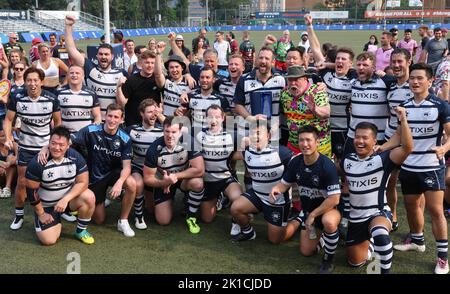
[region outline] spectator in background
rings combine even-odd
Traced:
[[[157,43],[155,38],[150,38],[148,42],[148,49],[152,52],[156,54],[157,52],[156,47]]]
[[[127,70],[129,69],[130,65],[136,62],[137,62],[137,57],[134,51],[135,47],[135,44],[133,40],[129,39],[128,38],[125,42],[126,46],[126,50],[124,54],[124,69]]]
[[[39,38],[37,37],[32,40],[32,46],[29,51],[30,62],[32,63],[40,59],[39,51],[38,49],[38,45],[42,43],[42,40]]]
[[[381,47],[377,49],[375,53],[376,59],[376,70],[380,70],[383,71],[386,67],[390,65],[390,58],[393,50],[394,50],[391,45],[392,36],[390,32],[382,32],[381,39],[380,38]]]
[[[206,28],[201,28],[199,31],[199,35],[195,38],[192,41],[192,48],[194,48],[197,44],[199,40],[199,38],[203,38],[204,42],[203,45],[203,49],[208,49],[210,46],[209,40],[206,37],[207,32]]]
[[[230,55],[232,55],[236,53],[238,53],[239,49],[239,45],[237,41],[236,42],[234,33],[230,31],[226,35],[226,40],[229,42],[230,46],[230,51],[231,49]]]
[[[192,61],[193,64],[203,64],[203,53],[204,53],[206,49],[204,49],[204,38],[200,37],[199,36],[198,41],[193,48],[193,52]]]
[[[388,31],[390,32],[392,37],[391,40],[390,45],[391,43],[391,47],[395,49],[398,45],[399,40],[398,39],[398,29],[394,27],[395,28],[392,28]]]
[[[275,56],[275,68],[284,72],[286,72],[287,68],[286,65],[286,61],[287,51],[291,48],[295,47],[290,37],[290,33],[288,29],[283,32],[283,35],[277,42],[274,46]]]
[[[228,42],[224,40],[224,33],[221,31],[217,31],[215,37],[216,37],[216,41],[214,44],[214,50],[215,48],[218,54],[218,68],[225,71],[228,69],[228,62],[227,58],[230,51],[231,51],[230,46]]]
[[[243,57],[245,62],[245,69],[244,73],[250,72],[253,68],[253,66],[255,62],[255,46],[250,40],[250,32],[248,31],[244,31],[243,34],[242,38],[243,42],[240,45],[239,49],[240,53]]]
[[[369,40],[364,46],[363,51],[368,52],[375,54],[378,48],[378,40],[376,36],[374,35],[370,35]]]
[[[49,36],[49,46],[51,55],[53,55],[54,49],[56,45],[57,47],[57,37],[55,33],[51,33]]]
[[[405,29],[404,34],[404,39],[400,40],[397,47],[399,48],[403,48],[409,51],[412,57],[413,56],[416,54],[416,53],[418,46],[417,42],[413,39],[412,38],[412,30],[410,29]]]
[[[448,40],[447,37],[448,30],[447,28],[443,28],[441,29],[442,33],[442,38],[447,40],[449,51],[450,49],[450,37]]]
[[[175,42],[177,46],[182,52],[186,58],[190,61],[191,61],[191,53],[189,49],[185,47],[184,40],[183,36],[179,34],[180,35],[176,35],[175,40]],[[168,55],[170,56],[174,54],[173,50],[170,50],[169,54]]]
[[[10,32],[9,34],[8,32],[9,42],[5,44],[4,45],[4,50],[7,56],[9,53],[11,49],[19,49],[23,54],[24,50],[21,45],[17,42],[18,40],[18,35],[15,33],[14,32]]]
[[[126,45],[123,37],[123,33],[120,31],[115,31],[113,34],[114,41],[112,42],[115,44],[122,44],[124,53],[126,50]]]
[[[440,27],[436,27],[433,31],[434,31],[434,39],[429,40],[425,46],[421,54],[419,61],[420,62],[426,63],[432,67],[434,74],[436,71],[437,67],[441,61],[443,57],[447,55],[448,51],[448,45],[447,40],[442,38],[442,31]]]
[[[305,52],[308,52],[308,50],[310,46],[310,44],[308,38],[308,33],[305,31],[301,33],[301,40],[298,45],[299,46],[300,46],[305,48]]]

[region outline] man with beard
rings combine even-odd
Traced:
[[[434,34],[434,38],[428,41],[420,56],[419,63],[425,63],[429,64],[432,68],[435,74],[437,67],[441,61],[442,57],[446,56],[449,51],[448,44],[447,40],[442,38],[442,31],[440,27],[438,27],[433,30]]]
[[[393,69],[394,75],[397,79],[397,83],[391,85],[388,92],[387,99],[388,99],[390,115],[385,130],[385,140],[389,140],[394,134],[398,126],[398,121],[395,108],[405,101],[413,97],[413,95],[409,87],[408,81],[409,77],[409,67],[411,64],[411,56],[406,49],[395,49],[391,55],[391,65]],[[394,231],[398,229],[397,214],[396,215],[397,195],[396,185],[398,179],[399,169],[397,168],[392,171],[387,188],[387,198],[388,204],[391,209],[393,215],[392,230]]]
[[[66,48],[73,63],[84,68],[85,72],[87,88],[97,94],[99,101],[103,121],[106,114],[106,109],[109,104],[116,102],[116,98],[117,86],[122,84],[124,81],[122,78],[127,76],[127,72],[122,69],[116,69],[112,68],[113,48],[108,44],[101,44],[98,49],[97,55],[98,65],[96,65],[79,52],[73,38],[73,26],[75,23],[75,17],[67,15],[65,19]]]
[[[180,106],[175,113],[178,117],[186,114],[187,110],[190,110],[190,115],[192,118],[192,125],[193,137],[203,128],[207,128],[206,111],[211,105],[219,105],[227,114],[230,111],[228,101],[213,89],[213,85],[216,79],[215,73],[213,69],[209,67],[204,67],[200,74],[200,88],[193,92],[188,94],[186,100],[186,94],[183,94],[181,98],[182,103],[188,103],[188,108]]]
[[[203,181],[203,177],[205,169],[204,162],[200,151],[188,151],[192,149],[184,143],[180,143],[181,133],[181,123],[176,123],[176,119],[170,116],[166,118],[163,124],[164,135],[151,144],[147,152],[144,165],[144,180],[145,184],[153,188],[154,192],[155,218],[158,224],[163,225],[167,225],[171,222],[173,213],[173,207],[172,202],[178,188],[186,193],[187,198],[186,221],[190,233],[197,234],[201,231],[197,221],[197,213],[204,195]]]
[[[140,124],[128,127],[126,131],[130,136],[132,141],[133,155],[131,163],[131,175],[136,182],[136,196],[134,204],[135,220],[135,227],[142,230],[147,228],[143,215],[144,195],[144,191],[146,195],[145,201],[147,206],[152,213],[153,201],[153,195],[152,191],[145,190],[143,178],[143,170],[146,153],[150,145],[157,139],[163,135],[163,131],[157,122],[158,114],[159,116],[161,110],[156,102],[151,99],[145,99],[140,104],[138,110],[142,119]]]
[[[391,45],[392,36],[391,33],[387,32],[382,32],[380,40],[381,46],[377,50],[375,53],[376,59],[376,70],[379,71],[384,71],[384,70],[390,63],[390,57],[393,50],[394,50]]]
[[[273,133],[271,138],[274,142],[279,140],[279,130],[280,102],[281,91],[285,88],[286,83],[284,77],[273,70],[275,56],[273,50],[267,47],[262,47],[258,53],[257,60],[257,67],[248,74],[240,77],[236,89],[234,99],[236,114],[242,117],[239,123],[240,134],[245,136],[248,129],[248,125],[244,120],[251,120],[256,115],[260,114],[266,116],[267,120],[271,120],[272,129]]]
[[[137,73],[128,78],[121,77],[117,86],[117,103],[125,107],[125,124],[129,126],[140,123],[139,117],[136,112],[140,103],[145,99],[150,98],[159,103],[161,102],[161,90],[164,85],[157,80],[154,71],[155,67],[156,55],[148,49],[140,55],[142,69]]]
[[[217,89],[222,96],[225,97],[229,104],[231,112],[232,112],[233,116],[235,112],[234,108],[235,108],[233,100],[237,84],[245,69],[244,66],[244,60],[242,56],[238,54],[235,54],[230,56],[228,63],[228,67],[229,77],[224,79],[217,79],[214,85],[214,88]]]

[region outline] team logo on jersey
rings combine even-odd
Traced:
[[[301,177],[299,173],[297,173],[296,176],[296,180],[299,181]]]
[[[371,168],[372,166],[373,168],[373,162],[368,162],[365,168],[367,170]]]
[[[192,101],[192,104],[194,107],[198,105],[198,101],[194,101],[193,103]]]
[[[44,106],[43,105],[42,110],[47,111],[48,111],[48,106]]]
[[[303,170],[308,173],[312,172],[313,171],[309,168],[307,167]]]
[[[119,140],[115,140],[113,143],[114,148],[119,148],[120,146],[120,141]]]
[[[87,98],[83,101],[87,104],[91,102],[90,101],[89,98]]]
[[[429,112],[424,112],[423,115],[426,119],[427,118],[432,114]]]
[[[160,145],[157,146],[157,151],[161,151],[163,147]]]
[[[352,165],[351,163],[347,163],[346,168],[349,169],[353,166]]]
[[[273,221],[273,222],[277,223],[281,218],[280,213],[278,211],[274,211],[271,213],[271,217]]]
[[[53,172],[48,172],[47,176],[48,178],[52,178],[54,174]]]
[[[250,85],[251,88],[255,88],[256,87],[256,83],[252,82]]]
[[[66,97],[65,97],[62,99],[63,103],[67,103],[68,102],[68,98]]]
[[[247,159],[247,161],[251,161],[252,157],[250,156],[248,156]]]
[[[319,181],[320,181],[318,176],[317,175],[313,175],[311,179],[313,185],[317,187],[319,186]]]
[[[22,110],[24,111],[28,110],[28,107],[26,105],[22,105]]]
[[[97,138],[98,142],[102,142],[102,139],[100,135],[97,135]]]
[[[424,181],[424,182],[428,187],[432,187],[435,183],[435,179],[431,177],[427,177]]]

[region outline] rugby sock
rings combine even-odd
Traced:
[[[190,190],[188,193],[188,205],[187,218],[194,217],[196,217],[196,214],[200,206],[202,198],[203,198],[204,194],[204,188],[203,190],[199,192],[195,192]]]
[[[143,211],[144,201],[144,195],[140,195],[136,197],[134,203],[134,212],[136,217],[140,220],[142,220]]]
[[[389,231],[385,227],[381,226],[376,226],[371,229],[371,235],[374,240],[374,251],[379,254],[381,273],[384,274],[389,274],[392,262],[393,252],[393,248],[391,240],[389,236]]]
[[[436,240],[436,244],[437,248],[438,257],[444,260],[447,260],[448,258],[448,240],[444,239],[440,240]]]
[[[252,189],[252,181],[250,177],[244,176],[244,180],[245,188],[246,192],[247,192]]]
[[[332,262],[335,254],[335,251],[337,247],[339,239],[339,233],[337,229],[335,232],[331,233],[324,232],[323,235],[324,245],[324,249],[325,253],[323,259],[323,260],[328,262]]]
[[[369,242],[368,255],[367,259],[370,260],[373,254],[374,250],[374,239],[372,238],[370,238]]]
[[[254,229],[253,228],[249,223],[247,226],[243,227],[241,227],[241,232],[246,235],[247,235],[253,232]]]
[[[91,218],[87,219],[83,219],[79,217],[77,217],[77,222],[76,233],[78,233],[82,232],[82,231],[87,229],[87,227],[91,220]]]
[[[17,221],[21,219],[23,219],[24,215],[24,207],[15,207],[15,216]]]
[[[341,193],[341,198],[343,202],[343,213],[342,217],[348,219],[349,217],[350,207],[349,194],[347,193]]]
[[[419,245],[424,245],[424,236],[423,232],[421,233],[412,233],[410,234],[411,238],[411,242],[416,244]]]

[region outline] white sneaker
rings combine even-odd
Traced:
[[[449,273],[449,267],[448,260],[443,260],[445,259],[438,258],[437,263],[435,269],[435,274],[445,274]]]
[[[140,221],[138,217],[135,217],[135,227],[138,229],[143,230],[147,229],[147,226],[143,217],[142,216]]]
[[[423,252],[427,249],[426,248],[425,244],[421,245],[416,244],[410,241],[411,240],[406,240],[404,243],[395,245],[392,247],[396,250],[401,251],[412,251]]]
[[[235,236],[239,234],[240,234],[241,230],[240,226],[236,223],[232,223],[232,225],[230,233],[231,236]]]
[[[21,218],[17,221],[15,217],[12,223],[11,222],[10,229],[13,230],[18,230],[22,227],[23,223],[23,218]]]
[[[6,187],[0,192],[0,198],[10,198],[12,195],[10,188]]]
[[[109,206],[111,204],[111,200],[108,198],[106,198],[104,202],[105,208]]]
[[[127,237],[134,237],[135,235],[135,233],[130,226],[128,222],[128,220],[120,220],[119,218],[118,222],[117,227],[120,232],[124,232],[122,233]]]
[[[65,213],[62,213],[61,216],[63,219],[69,222],[75,222],[77,219],[77,217],[73,215]]]

